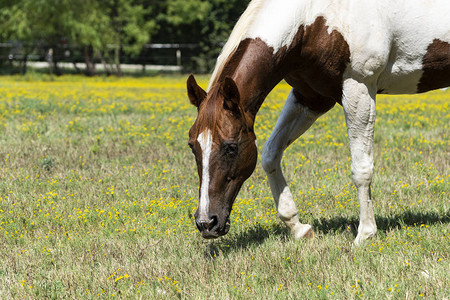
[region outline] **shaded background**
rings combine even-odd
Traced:
[[[239,16],[243,12],[249,1],[227,0],[154,0],[148,1],[136,0],[0,0],[0,69],[2,74],[17,73],[26,73],[29,66],[38,66],[37,62],[46,63],[50,72],[58,75],[69,71],[63,70],[63,66],[68,67],[74,72],[92,75],[100,72],[121,75],[123,64],[134,65],[145,71],[146,66],[152,65],[167,66],[177,66],[176,70],[187,72],[208,73],[213,68],[215,60]]]

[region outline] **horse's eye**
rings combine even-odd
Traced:
[[[190,142],[188,142],[188,145],[192,151],[193,153],[194,151],[194,144]]]
[[[237,155],[238,153],[238,146],[236,143],[228,142],[224,144],[223,149],[224,154],[229,157],[233,157]]]

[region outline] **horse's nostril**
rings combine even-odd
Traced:
[[[205,223],[202,221],[198,222],[200,221],[197,221],[195,222],[197,227],[200,232],[202,232],[204,228],[203,224]]]
[[[214,215],[208,220],[203,219],[196,221],[197,229],[201,232],[205,230],[210,231],[218,224],[218,217],[215,215]]]
[[[215,215],[213,215],[210,220],[209,229],[207,230],[210,230],[214,228],[218,223],[218,217]]]

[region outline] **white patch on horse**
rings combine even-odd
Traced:
[[[274,54],[281,48],[286,45],[289,46],[292,42],[301,24],[304,24],[304,18],[296,12],[301,5],[297,5],[299,1],[293,0],[284,1],[284,2],[270,0],[265,3],[246,33],[242,38],[259,38],[265,42],[268,46],[273,48]]]
[[[211,130],[207,129],[198,135],[197,141],[199,142],[202,152],[202,180],[200,192],[199,211],[199,218],[202,219],[209,220],[208,214],[209,208],[209,184],[210,180],[209,171],[209,164],[210,156],[212,148],[212,139]]]

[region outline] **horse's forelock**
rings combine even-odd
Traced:
[[[217,127],[218,116],[221,107],[219,94],[220,96],[219,90],[219,86],[215,87],[208,93],[207,98],[203,102],[200,108],[199,113],[197,118],[196,127],[197,133],[199,134],[209,128],[213,137]]]
[[[210,130],[211,135],[214,137],[219,130],[218,123],[220,115],[223,111],[223,97],[221,94],[221,85],[222,84],[218,83],[214,85],[201,105],[197,118],[196,125],[196,131],[198,135],[206,130]],[[243,120],[248,131],[251,127],[245,119],[245,111],[241,104],[239,104],[239,113],[244,120]]]

